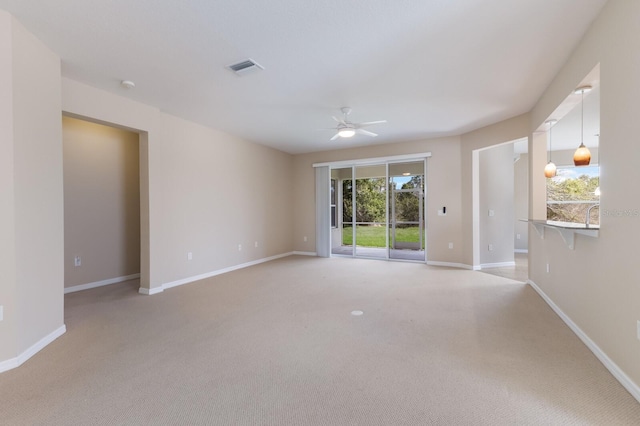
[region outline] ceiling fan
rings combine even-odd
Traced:
[[[348,115],[351,113],[352,109],[348,107],[344,107],[340,109],[343,114],[343,118],[331,117],[339,124],[334,128],[330,128],[335,130],[338,132],[329,140],[334,141],[339,137],[348,138],[358,134],[367,135],[376,138],[377,134],[363,129],[363,127],[378,124],[386,123],[388,121],[383,120],[359,123],[354,123],[348,120]]]

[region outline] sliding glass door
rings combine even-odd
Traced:
[[[386,259],[388,255],[387,250],[387,238],[386,233],[387,227],[386,164],[361,166],[355,168],[355,191],[354,204],[355,245],[355,255],[360,257],[379,258]]]
[[[390,206],[389,235],[390,242],[389,247],[389,258],[393,259],[425,261],[425,254],[426,238],[424,212],[425,187],[424,182],[424,161],[417,162],[395,163],[389,165],[389,202]]]
[[[341,255],[354,256],[353,203],[353,167],[340,168],[332,169],[330,174],[331,178],[331,252],[334,255]]]
[[[419,261],[425,261],[426,233],[424,214],[425,210],[425,159],[401,162],[370,164],[331,169],[331,254],[371,258]]]

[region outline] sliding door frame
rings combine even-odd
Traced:
[[[385,193],[385,217],[386,221],[385,228],[386,260],[400,260],[390,258],[389,239],[389,193],[388,189],[389,179],[389,163],[415,162],[422,161],[424,165],[423,172],[424,198],[423,196],[424,228],[423,233],[426,234],[428,229],[427,212],[427,159],[431,157],[430,152],[412,154],[330,162],[312,164],[314,168],[327,168],[328,173],[316,172],[316,190],[323,193],[316,195],[316,211],[317,215],[316,224],[316,252],[323,257],[331,257],[331,221],[330,214],[326,215],[321,211],[331,212],[330,201],[331,173],[332,169],[345,169],[351,167],[352,191],[352,250],[351,257],[365,257],[356,255],[356,228],[355,224],[356,192],[356,167],[362,166],[385,165],[385,181],[387,187]],[[425,255],[422,262],[427,262],[427,239],[425,235]],[[326,180],[326,182],[318,182],[318,179]],[[376,259],[383,259],[378,257],[370,257]],[[342,229],[344,226],[340,220]],[[325,188],[327,193],[323,194]]]

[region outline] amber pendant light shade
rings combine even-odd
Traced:
[[[593,88],[590,86],[582,86],[575,90],[575,93],[579,93],[582,95],[581,104],[581,143],[575,152],[573,158],[575,166],[589,166],[591,158],[591,154],[588,148],[584,144],[584,93],[589,91]]]
[[[575,166],[589,166],[591,158],[591,154],[588,148],[582,143],[575,152],[573,158]]]
[[[551,178],[556,176],[557,169],[555,164],[553,162],[549,162],[545,167],[544,170],[544,174],[546,178]]]

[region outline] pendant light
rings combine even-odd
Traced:
[[[587,166],[590,164],[591,156],[589,149],[584,145],[584,103],[584,93],[591,91],[592,87],[590,86],[582,86],[577,88],[574,93],[582,95],[581,106],[581,143],[575,152],[573,157],[575,166]]]
[[[556,120],[550,120],[546,122],[549,127],[549,152],[548,156],[549,160],[547,164],[544,169],[544,173],[546,178],[551,178],[556,176],[557,169],[555,164],[551,160],[552,143],[551,133],[551,129],[553,125],[558,121]]]

